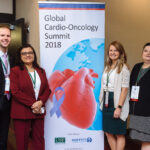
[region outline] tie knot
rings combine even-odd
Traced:
[[[7,54],[5,52],[3,55],[4,58],[7,58]]]

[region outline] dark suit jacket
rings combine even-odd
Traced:
[[[0,108],[3,104],[1,102],[3,102],[4,97],[5,83],[5,78],[3,69],[1,60],[0,62],[0,104],[1,103],[0,106]],[[11,57],[9,57],[10,67],[13,67],[13,62]],[[9,100],[9,104],[8,102],[3,108],[5,110],[9,107],[10,103],[9,105],[10,101]],[[4,108],[5,107],[7,108]]]
[[[36,102],[35,94],[34,91],[32,81],[26,69],[21,70],[17,65],[16,67],[15,67],[11,69],[10,78],[10,84],[12,96],[11,115],[12,118],[17,119],[29,119],[42,118],[44,117],[44,113],[43,115],[36,115],[32,113],[32,111],[31,107],[34,102]],[[48,84],[48,83],[45,72],[46,71],[36,68],[37,73],[38,73],[41,80],[41,85],[38,99],[43,101],[43,105],[46,102],[50,94],[50,90]]]
[[[5,78],[2,65],[1,60],[0,63],[0,99],[4,94],[5,82]]]

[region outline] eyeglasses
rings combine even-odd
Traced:
[[[34,54],[33,51],[29,51],[31,52],[22,52],[21,55],[24,56],[29,55],[33,55]]]

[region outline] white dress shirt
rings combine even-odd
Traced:
[[[7,55],[8,68],[7,72],[5,70],[4,66],[2,65],[4,73],[5,76],[6,74],[7,73],[9,76],[10,72],[10,64],[8,58],[8,56]],[[4,51],[3,53],[0,49],[0,58],[4,63]],[[7,53],[7,52],[6,51],[6,53]]]

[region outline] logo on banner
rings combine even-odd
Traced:
[[[56,144],[61,143],[65,143],[66,141],[65,137],[57,137],[56,136],[55,141]]]
[[[82,143],[86,142],[87,143],[91,143],[92,142],[92,138],[90,137],[86,138],[76,138],[72,139],[72,142],[75,143]]]

